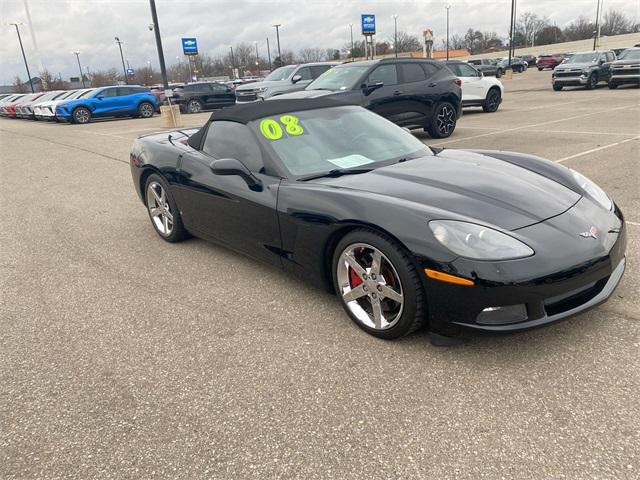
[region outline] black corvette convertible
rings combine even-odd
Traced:
[[[388,339],[400,337],[428,324],[434,338],[459,336],[466,329],[503,332],[527,329],[565,318],[605,301],[619,283],[625,268],[626,233],[623,215],[604,191],[581,174],[546,159],[511,152],[431,149],[403,129],[365,109],[325,99],[271,101],[237,106],[215,113],[201,129],[148,135],[135,140],[130,159],[134,185],[159,236],[170,243],[180,241],[190,234],[214,241],[335,291],[352,320],[369,334]]]

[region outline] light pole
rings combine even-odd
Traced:
[[[516,0],[512,0],[511,13],[511,23],[510,27],[509,46],[508,63],[507,68],[511,68],[512,52],[515,53],[515,49],[513,48],[515,32],[515,18],[516,4]]]
[[[398,16],[399,15],[395,14],[391,16],[394,20],[394,44],[395,56],[397,59],[398,55],[398,48],[397,41],[398,43],[397,34],[397,20]]]
[[[449,60],[449,13],[451,6],[449,3],[445,8],[446,8],[446,60]]]
[[[274,26],[276,30],[277,42],[278,53],[278,57],[280,61],[280,66],[282,66],[283,62],[281,54],[280,44],[279,35],[279,28],[283,25],[279,24],[276,24],[272,26]]]
[[[151,9],[153,25],[149,26],[154,30],[159,60],[159,64],[161,72],[163,82],[164,90],[169,88],[164,57],[157,13],[155,4],[155,0],[150,0],[150,9]]]
[[[235,64],[234,57],[233,48],[230,44],[231,65],[232,63],[231,71],[232,69],[232,79],[235,79]]]
[[[267,47],[268,59],[269,71],[273,70],[272,69],[271,57],[270,52],[269,38],[267,36],[266,41]]]
[[[31,78],[26,57],[21,39],[21,36],[19,30],[19,25],[23,25],[22,24],[17,22],[13,22],[9,24],[14,26],[16,26],[15,27],[19,41],[20,46],[26,69],[29,82],[32,93],[35,93],[34,87]]]
[[[593,50],[596,50],[597,46],[597,43],[600,33],[599,19],[600,11],[601,0],[597,0],[597,10],[596,15],[595,30],[594,35]]]
[[[256,59],[255,66],[256,64],[256,69],[259,70],[259,57],[258,46],[258,42],[256,41],[254,41],[254,44],[256,52]]]
[[[79,57],[80,52],[79,51],[75,51],[73,52],[76,56],[80,74],[80,78],[83,86],[83,88],[85,88],[85,84],[84,77],[82,71],[80,62]]]
[[[353,23],[349,23],[350,30],[351,48],[351,60],[354,61],[354,49],[353,30]]]
[[[121,46],[123,42],[120,40],[118,36],[117,36],[115,37],[114,37],[117,44],[118,44],[121,57],[122,64],[125,82],[127,85],[128,83],[128,77],[124,59],[123,55],[122,46]]]

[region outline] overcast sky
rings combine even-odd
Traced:
[[[156,0],[166,62],[171,65],[181,53],[180,36],[197,37],[200,51],[214,55],[228,52],[228,44],[258,41],[260,54],[266,57],[266,36],[270,38],[272,54],[276,46],[273,24],[281,23],[281,48],[295,50],[306,47],[339,48],[349,41],[349,23],[354,23],[354,35],[359,36],[359,20],[362,13],[376,14],[378,39],[390,39],[393,35],[393,14],[398,14],[398,30],[419,35],[425,27],[434,30],[437,39],[444,37],[446,25],[445,5],[450,3],[450,32],[461,34],[470,28],[507,34],[511,0],[388,1],[376,0],[347,1],[337,0]],[[157,69],[157,57],[154,36],[147,26],[152,22],[148,0],[27,0],[40,56],[44,66],[56,75],[60,72],[65,79],[78,73],[73,52],[78,49],[83,66],[93,70],[121,67],[118,48],[113,39],[117,34],[124,42],[124,52],[132,67],[146,65],[149,59]],[[32,75],[37,75],[38,65],[34,42],[29,30],[24,0],[0,0],[0,84],[12,83],[15,75],[26,76],[14,27],[7,24],[14,21],[22,22],[21,32]],[[561,27],[581,15],[595,18],[596,0],[518,0],[518,12],[531,11],[547,17]],[[604,0],[605,9],[614,8],[625,11],[636,20],[638,16],[638,0]]]

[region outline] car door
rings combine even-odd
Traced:
[[[276,206],[280,179],[265,173],[261,151],[253,134],[246,125],[234,122],[214,121],[210,124],[201,149],[182,155],[178,173],[179,183],[174,189],[175,196],[187,229],[259,260],[281,266],[279,251],[281,245]],[[242,162],[262,183],[262,189],[250,189],[244,179],[236,175],[215,175],[210,168],[212,161],[222,158],[234,158]]]
[[[228,86],[216,83],[212,83],[210,86],[213,92],[213,103],[217,106],[221,106],[233,104],[235,103],[235,93]]]
[[[365,95],[364,102],[364,106],[370,110],[394,122],[402,114],[403,110],[399,104],[401,100],[402,90],[399,84],[398,74],[396,64],[389,63],[378,66],[372,71],[364,82],[366,87],[370,87],[380,83],[383,85]]]
[[[484,84],[481,73],[470,65],[463,63],[459,63],[455,65],[456,73],[461,80],[462,84],[462,88],[463,102],[476,102],[485,98],[486,94]]]
[[[123,103],[119,95],[119,87],[115,87],[113,88],[107,88],[103,90],[91,100],[94,109],[92,114],[95,116],[109,116],[117,113],[120,108],[121,110]]]
[[[290,91],[296,91],[303,90],[312,80],[312,74],[311,67],[307,66],[299,68],[292,77],[292,80],[298,76],[302,77],[292,86]]]
[[[427,79],[438,69],[428,64],[417,62],[403,62],[396,65],[399,75],[399,92],[394,121],[400,125],[405,126],[422,125],[430,118],[438,96],[435,89],[436,85]],[[425,67],[433,67],[429,69],[425,69]]]
[[[600,69],[600,80],[609,80],[611,73],[611,64],[615,59],[615,54],[612,52],[605,52],[600,55],[601,62]]]

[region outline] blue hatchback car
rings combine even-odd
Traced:
[[[96,89],[87,96],[59,104],[56,109],[56,117],[74,123],[88,124],[93,118],[118,117],[127,116],[150,118],[159,107],[159,103],[156,97],[145,87],[137,86],[110,86]]]

